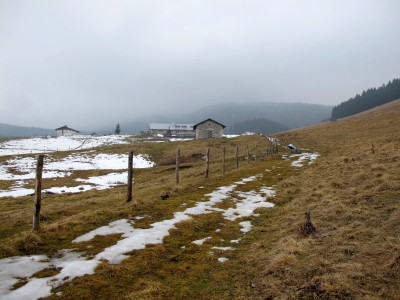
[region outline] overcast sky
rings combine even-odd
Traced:
[[[40,0],[0,0],[0,122],[4,123],[54,128],[67,124],[77,129],[125,120],[154,112],[167,114],[172,110],[196,109],[212,103],[223,102],[269,101],[302,102],[335,105],[370,87],[378,86],[400,76],[400,1],[378,0],[291,1],[225,0]]]

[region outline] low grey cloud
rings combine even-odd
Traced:
[[[339,1],[281,1],[205,0],[201,1],[73,0],[18,0],[14,1],[0,0],[0,122],[14,124],[55,128],[68,123],[77,127],[89,127],[150,114],[167,114],[177,110],[182,111],[196,109],[208,104],[219,102],[274,101],[315,103],[333,105],[345,100],[367,88],[383,84],[400,75],[400,41],[398,37],[400,2],[395,0]]]

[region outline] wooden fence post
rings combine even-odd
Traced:
[[[210,150],[208,147],[206,150],[206,157],[205,155],[206,162],[205,177],[206,178],[208,178],[209,174],[209,156]]]
[[[44,155],[40,154],[38,157],[36,171],[35,193],[34,198],[34,203],[33,224],[33,230],[38,231],[40,230],[40,218],[41,200],[42,178]]]
[[[225,147],[223,147],[222,152],[222,174],[225,174],[225,154],[226,150],[225,152]]]
[[[236,169],[240,168],[239,167],[238,154],[238,146],[236,146],[235,156],[236,162]]]
[[[175,180],[176,184],[179,184],[179,163],[180,153],[180,149],[177,149],[176,156],[176,163],[175,176]]]
[[[132,199],[133,178],[133,150],[129,151],[128,164],[128,177],[127,194],[127,198],[126,202],[130,202]]]

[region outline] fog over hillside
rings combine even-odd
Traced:
[[[139,118],[132,118],[132,120],[124,120],[121,125],[123,131],[131,132],[135,132],[148,129],[148,122],[160,123],[165,122],[188,123],[195,124],[209,118],[211,118],[227,126],[226,132],[231,133],[229,129],[237,123],[257,119],[266,119],[280,124],[286,128],[291,128],[302,127],[311,124],[318,123],[325,119],[329,118],[331,113],[332,107],[323,105],[299,103],[254,102],[247,103],[225,103],[206,106],[198,110],[186,113],[182,113],[176,112],[169,115],[156,115]]]
[[[400,64],[399,56],[400,42],[398,37],[400,1],[296,1],[292,0],[272,1],[205,0],[201,1],[140,1],[136,0],[106,1],[86,0],[76,1],[21,0],[17,1],[0,1],[0,123],[52,128],[68,124],[80,130],[100,127],[99,121],[112,128],[118,122],[133,121],[153,114],[175,119],[178,112],[186,112],[189,120],[205,118],[205,114],[189,114],[204,107],[232,102],[247,104],[255,101],[296,102],[330,105],[336,105],[368,87],[376,86],[399,76]],[[291,128],[308,122],[289,114],[280,122]],[[222,118],[220,113],[211,117]]]
[[[0,123],[0,137],[22,137],[39,136],[54,135],[55,131],[51,129],[38,128],[34,127],[26,127],[7,124]]]

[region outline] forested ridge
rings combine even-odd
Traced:
[[[237,134],[241,134],[247,132],[252,132],[270,134],[288,130],[289,128],[277,122],[272,121],[267,119],[257,118],[251,120],[247,120],[233,124],[233,125],[228,127],[227,130],[228,133]]]
[[[361,93],[356,95],[355,97],[341,103],[333,108],[332,111],[331,120],[334,120],[356,114],[375,107],[389,102],[400,98],[400,79],[394,79],[385,85],[384,83],[381,87],[375,88],[371,88]]]

